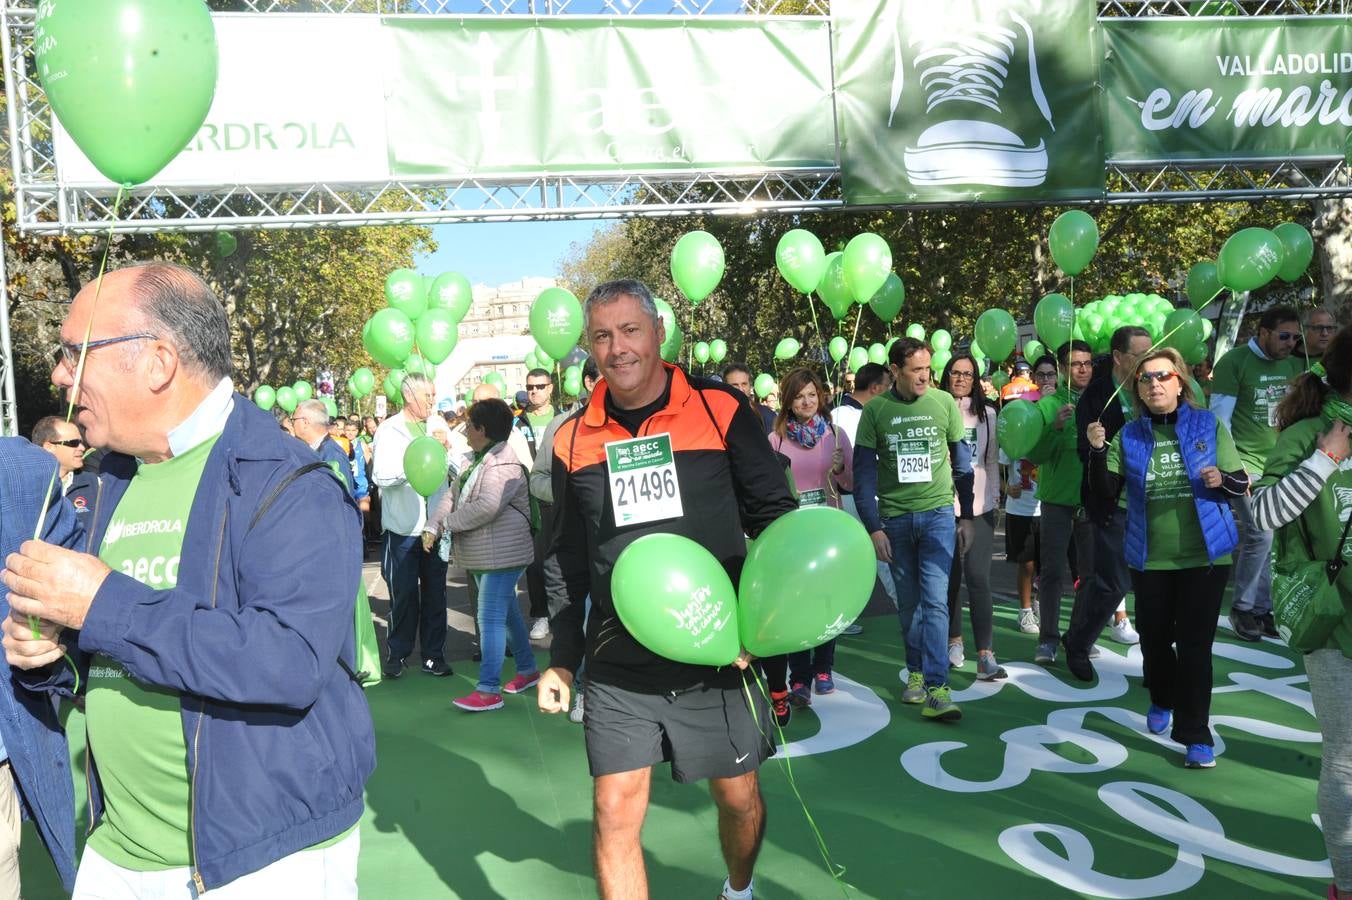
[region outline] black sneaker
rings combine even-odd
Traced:
[[[1245,642],[1257,642],[1261,640],[1263,630],[1263,626],[1255,615],[1248,611],[1232,610],[1228,619],[1237,637]]]
[[[1275,638],[1280,636],[1276,628],[1273,613],[1269,612],[1258,615],[1256,618],[1260,625],[1263,636]]]
[[[401,658],[398,659],[390,657],[382,665],[382,673],[385,678],[392,679],[399,678],[406,662]]]
[[[1067,668],[1076,679],[1091,683],[1095,678],[1095,670],[1087,652],[1072,649],[1063,636],[1062,643],[1065,650],[1065,660]]]
[[[422,664],[421,669],[423,673],[439,677],[445,677],[453,674],[453,670],[444,660],[438,659],[425,659]]]

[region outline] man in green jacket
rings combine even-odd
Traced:
[[[1093,545],[1091,525],[1081,506],[1082,463],[1078,455],[1075,422],[1075,405],[1092,377],[1093,349],[1083,340],[1071,340],[1056,351],[1061,378],[1055,393],[1041,398],[1037,403],[1045,424],[1044,435],[1027,457],[1040,466],[1036,494],[1041,503],[1040,544],[1040,628],[1035,663],[1053,664],[1060,639],[1060,604],[1068,563],[1068,551],[1072,538],[1075,543],[1078,567],[1081,572],[1093,572]]]

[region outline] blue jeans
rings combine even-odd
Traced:
[[[441,560],[435,550],[426,553],[422,547],[420,534],[405,537],[385,530],[381,572],[390,592],[391,610],[387,639],[388,659],[403,660],[411,652],[416,634],[421,636],[421,655],[424,660],[443,660],[447,633],[447,608],[446,601],[447,563]]]
[[[479,592],[477,621],[480,635],[481,663],[477,690],[482,693],[497,694],[501,692],[501,672],[503,664],[506,640],[510,637],[517,675],[529,675],[537,671],[528,631],[517,600],[515,586],[525,567],[518,568],[499,572],[473,573]]]
[[[1232,505],[1238,514],[1239,526],[1239,543],[1234,553],[1233,564],[1235,584],[1231,608],[1232,612],[1249,612],[1255,615],[1272,613],[1270,554],[1274,536],[1272,532],[1259,529],[1253,517],[1249,496],[1232,499]]]
[[[946,506],[926,512],[910,513],[883,521],[883,529],[891,544],[893,558],[890,569],[897,592],[898,616],[905,643],[907,668],[911,672],[922,671],[927,687],[943,686],[948,683],[948,584],[955,542],[956,525],[952,506]]]

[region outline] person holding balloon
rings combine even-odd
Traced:
[[[928,345],[910,337],[893,342],[889,355],[894,384],[891,391],[869,402],[860,420],[854,462],[856,504],[878,559],[890,563],[898,595],[898,616],[905,644],[908,678],[901,702],[922,705],[922,717],[946,722],[961,719],[961,710],[952,699],[948,681],[948,619],[947,588],[954,552],[965,552],[973,540],[973,478],[967,459],[957,451],[966,434],[961,413],[951,394],[931,386],[931,352]],[[953,504],[955,491],[958,498],[958,515],[955,523]]]
[[[768,709],[755,683],[746,680],[750,656],[738,653],[730,584],[738,580],[747,552],[746,535],[756,538],[778,518],[796,509],[787,480],[746,397],[718,382],[691,377],[660,358],[667,331],[648,287],[628,278],[598,285],[583,306],[585,340],[602,376],[586,407],[559,426],[553,445],[553,492],[557,520],[555,549],[567,585],[568,603],[554,618],[550,665],[538,684],[538,707],[549,714],[568,711],[571,685],[585,655],[587,670],[585,738],[595,795],[594,854],[601,897],[647,897],[641,834],[654,764],[670,762],[672,777],[681,783],[709,780],[728,874],[722,890],[727,900],[751,900],[753,869],[764,831],[765,809],[756,773],[773,750]],[[614,588],[620,557],[637,564],[633,595]],[[676,543],[695,552],[643,554],[680,536]],[[676,611],[655,602],[673,591],[682,598]],[[583,634],[584,605],[589,595],[592,605]],[[633,628],[649,634],[647,645],[635,638]],[[725,590],[714,607],[714,589]]]
[[[1246,470],[1254,483],[1261,477],[1267,456],[1277,442],[1277,409],[1294,379],[1305,371],[1304,361],[1293,353],[1302,332],[1298,315],[1294,308],[1280,306],[1266,309],[1258,321],[1258,333],[1245,344],[1232,349],[1217,360],[1213,373],[1210,407],[1233,434]],[[1264,636],[1277,637],[1272,611],[1270,556],[1273,534],[1256,526],[1247,495],[1234,501],[1242,532],[1234,566],[1235,583],[1229,621],[1239,639],[1256,643]]]
[[[1124,493],[1126,504],[1124,552],[1135,595],[1144,677],[1151,696],[1145,723],[1151,734],[1163,734],[1172,725],[1171,739],[1186,746],[1185,767],[1206,769],[1215,765],[1212,736],[1208,723],[1212,683],[1212,648],[1220,608],[1238,535],[1229,500],[1248,493],[1248,477],[1230,434],[1214,413],[1195,406],[1185,361],[1176,350],[1161,347],[1142,356],[1135,369],[1132,388],[1137,415],[1120,429],[1109,447],[1104,422],[1090,422],[1085,429],[1090,452],[1087,469],[1091,491],[1111,503]]]
[[[1007,677],[1004,669],[998,665],[993,649],[993,608],[990,586],[996,511],[999,505],[1000,482],[999,455],[996,443],[996,410],[975,390],[978,371],[976,360],[969,353],[961,352],[949,359],[940,379],[939,388],[954,396],[963,419],[964,435],[959,448],[966,457],[973,473],[972,540],[966,547],[955,551],[950,571],[948,590],[949,665],[960,669],[965,662],[963,643],[960,590],[965,574],[968,590],[968,603],[977,652],[977,679],[996,680]],[[953,499],[954,516],[962,516],[957,497]]]
[[[793,481],[798,493],[799,506],[827,506],[842,509],[841,493],[853,487],[853,448],[846,434],[832,423],[831,412],[825,408],[826,388],[820,377],[810,369],[798,368],[787,374],[781,383],[780,392],[786,403],[778,414],[770,438],[772,448],[789,459]],[[824,695],[836,691],[832,674],[835,645],[834,637],[811,650],[795,652],[789,656],[789,692],[795,705],[802,707],[810,705],[813,691]]]

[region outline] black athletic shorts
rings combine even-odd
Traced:
[[[1005,521],[1006,555],[1008,561],[1016,563],[1040,562],[1040,517],[1006,514]]]
[[[593,777],[647,768],[661,762],[670,762],[673,780],[683,783],[738,776],[755,770],[774,752],[773,725],[765,699],[754,682],[748,681],[744,690],[742,678],[733,676],[721,684],[708,684],[665,694],[635,692],[588,679],[585,688],[584,727],[589,766]],[[748,691],[757,716],[748,709]]]

